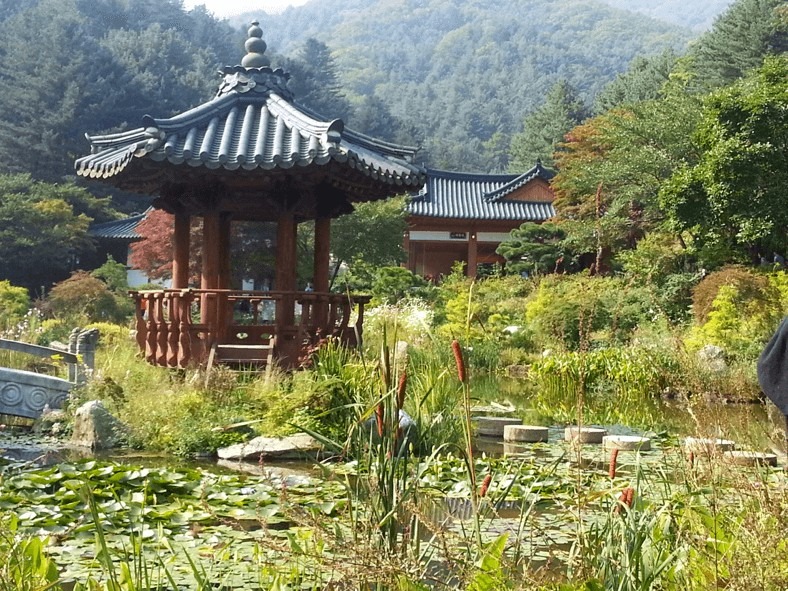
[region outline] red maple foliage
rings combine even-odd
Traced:
[[[144,219],[138,225],[135,231],[142,236],[142,240],[132,243],[129,258],[129,263],[132,267],[144,271],[150,279],[169,279],[172,275],[173,241],[174,229],[174,216],[160,209],[154,209],[149,211]],[[199,269],[201,237],[201,220],[193,219],[191,224],[190,257],[190,280],[195,283],[199,274]]]

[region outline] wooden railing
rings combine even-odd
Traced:
[[[213,344],[262,344],[273,336],[277,337],[275,355],[285,367],[292,367],[305,349],[322,337],[334,336],[347,346],[355,346],[360,342],[363,331],[364,306],[369,302],[369,296],[353,296],[331,293],[185,289],[165,289],[130,292],[136,303],[136,336],[137,342],[147,361],[158,366],[183,368],[204,363]]]

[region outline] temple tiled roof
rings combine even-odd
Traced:
[[[136,232],[137,225],[146,217],[147,212],[117,220],[90,225],[88,231],[88,235],[95,238],[111,239],[132,241],[139,240],[143,237]]]
[[[508,199],[513,193],[529,182],[537,178],[548,180],[554,175],[538,163],[535,167],[523,174],[483,174],[450,172],[431,169],[427,169],[427,183],[421,192],[410,199],[407,208],[408,214],[415,216],[462,219],[528,221],[544,221],[556,215],[552,203],[527,201]]]
[[[340,163],[384,184],[413,189],[424,184],[424,169],[412,163],[417,148],[391,144],[345,129],[341,119],[326,120],[294,102],[287,85],[289,75],[280,69],[271,69],[262,53],[249,52],[240,66],[224,67],[224,77],[216,97],[210,101],[171,118],[160,119],[144,116],[142,127],[123,133],[87,137],[91,145],[91,154],[75,161],[78,176],[105,180],[121,173],[138,158],[172,165],[226,170],[283,169]],[[255,24],[250,31],[250,40],[264,44],[257,35],[263,33]]]

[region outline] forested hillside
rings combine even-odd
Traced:
[[[321,0],[262,19],[266,39],[272,49],[285,55],[296,55],[307,38],[315,38],[330,47],[344,92],[369,126],[368,101],[376,97],[401,124],[391,135],[396,140],[424,145],[424,157],[432,166],[481,170],[507,169],[509,138],[521,128],[523,117],[540,105],[550,88],[562,79],[571,85],[587,103],[637,55],[658,53],[670,47],[681,52],[692,35],[689,30],[586,0],[539,0],[525,3],[518,0],[506,0],[496,3],[472,0]],[[352,125],[359,127],[357,118],[349,117]]]
[[[715,18],[734,2],[731,0],[619,0],[601,0],[606,4],[618,8],[640,13],[656,19],[690,28],[696,31],[703,31],[709,29]]]

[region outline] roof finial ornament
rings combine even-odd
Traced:
[[[259,26],[259,21],[254,20],[248,30],[248,38],[245,43],[246,54],[242,60],[241,65],[246,68],[259,68],[269,66],[271,61],[264,55],[267,45],[262,38],[263,31]]]

